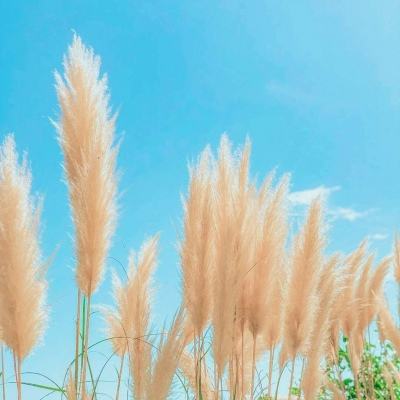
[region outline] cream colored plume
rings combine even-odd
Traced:
[[[322,205],[320,200],[316,200],[311,205],[309,210],[307,219],[302,229],[295,239],[292,259],[292,263],[290,279],[288,286],[288,290],[283,331],[283,350],[292,361],[298,353],[307,353],[309,347],[312,331],[318,308],[317,290],[323,265],[323,250],[325,241],[324,230],[322,219]]]
[[[135,366],[134,385],[140,380],[140,370],[146,370],[145,366],[140,364],[140,358],[146,354],[150,354],[150,347],[145,343],[148,332],[150,315],[150,299],[152,290],[151,283],[151,278],[156,265],[158,241],[158,235],[146,241],[141,247],[137,262],[133,253],[129,256],[129,266],[126,282],[122,283],[115,273],[113,279],[114,296],[116,304],[116,310],[107,310],[105,315],[107,319],[109,330],[109,335],[112,339],[114,350],[119,356],[123,356],[129,348],[131,349],[133,358],[132,362]]]
[[[19,161],[13,136],[9,134],[5,139],[0,149],[0,325],[2,329],[2,338],[4,342],[14,353],[20,363],[30,352],[41,336],[44,328],[47,312],[45,305],[45,300],[47,285],[44,275],[44,265],[42,261],[39,241],[40,209],[37,205],[36,199],[31,196],[31,176],[26,157]]]
[[[330,339],[332,350],[331,356],[335,359],[339,349],[339,339],[341,330],[344,329],[346,336],[353,326],[352,315],[352,309],[358,302],[354,300],[358,276],[360,270],[363,265],[366,254],[367,242],[363,241],[351,254],[347,256],[340,270],[340,273],[342,277],[341,282],[343,289],[341,294],[332,306],[332,321],[330,331]]]
[[[339,263],[339,255],[334,255],[328,261],[321,275],[318,287],[318,302],[319,304],[314,322],[312,337],[312,345],[307,353],[307,359],[304,373],[302,381],[302,386],[305,400],[311,400],[316,399],[323,380],[323,372],[321,363],[325,354],[327,353],[329,345],[329,335],[331,323],[331,315],[332,305],[340,294],[340,288],[337,267]]]
[[[207,147],[202,153],[197,164],[191,170],[188,194],[184,204],[185,213],[184,220],[184,235],[180,247],[181,255],[182,275],[183,297],[189,320],[192,325],[196,337],[200,336],[210,318],[211,308],[211,294],[214,238],[213,197],[213,191],[211,171],[211,154]]]
[[[198,383],[196,382],[195,369],[194,365],[196,361],[192,355],[188,352],[184,351],[180,358],[179,364],[179,368],[187,380],[194,394],[198,389]],[[203,373],[201,379],[201,392],[203,400],[213,400],[214,392],[212,388],[212,384],[209,379],[208,373]],[[207,371],[207,366],[203,364],[204,371]]]
[[[61,111],[61,119],[57,125],[60,143],[64,154],[64,167],[70,195],[70,200],[75,228],[75,240],[77,264],[77,283],[83,293],[89,297],[96,289],[102,278],[106,258],[114,230],[116,218],[116,195],[117,189],[116,164],[117,148],[114,144],[114,133],[115,117],[111,115],[106,76],[100,77],[100,58],[94,55],[91,49],[86,48],[78,36],[74,36],[73,41],[64,60],[64,78],[56,73],[56,88]]]
[[[380,339],[382,343],[386,340],[390,341],[393,345],[398,355],[400,355],[400,331],[397,327],[389,310],[388,304],[383,299],[379,300],[378,325]]]
[[[255,259],[254,263],[246,278],[250,281],[250,285],[246,290],[246,294],[248,298],[247,304],[247,319],[249,328],[253,335],[255,337],[268,330],[268,336],[274,336],[271,331],[273,326],[279,329],[280,325],[279,317],[281,306],[281,275],[284,271],[286,237],[288,228],[287,219],[287,211],[285,203],[287,196],[289,179],[286,175],[281,181],[278,186],[267,199],[266,205],[262,204],[259,214],[259,218],[254,221],[255,227],[260,226],[259,237],[257,243]],[[270,289],[266,290],[267,285]]]
[[[165,400],[168,398],[175,373],[179,366],[179,361],[184,348],[185,338],[183,334],[183,330],[185,317],[183,310],[179,310],[175,319],[165,339],[163,336],[159,345],[159,351],[152,370],[151,379],[147,387],[145,400]]]
[[[346,337],[349,337],[351,332],[354,327],[354,308],[358,302],[356,296],[357,284],[360,270],[365,265],[364,262],[366,254],[367,242],[363,241],[355,251],[349,255],[345,263],[346,265],[344,272],[344,288],[343,293],[336,305],[341,311],[339,312],[340,325],[343,330]]]
[[[235,317],[244,277],[252,267],[254,257],[252,251],[255,242],[254,227],[252,223],[253,210],[249,201],[250,186],[248,180],[250,146],[249,142],[236,158],[232,154],[230,144],[226,136],[222,136],[217,164],[216,183],[216,205],[215,210],[216,214],[215,263],[213,276],[212,295],[213,302],[212,313],[213,337],[213,351],[217,380],[221,379],[227,362],[233,350],[235,327]]]

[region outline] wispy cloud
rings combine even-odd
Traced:
[[[380,241],[384,240],[388,238],[388,234],[384,233],[376,233],[371,235],[368,237],[372,240]]]
[[[310,189],[306,190],[291,192],[289,195],[289,200],[291,204],[295,206],[302,205],[306,206],[310,205],[312,201],[321,196],[326,201],[332,193],[341,189],[340,186],[326,187],[322,185],[315,188]]]
[[[364,217],[371,213],[374,210],[370,209],[365,211],[358,211],[351,208],[345,207],[336,207],[328,209],[328,214],[332,216],[333,219],[343,219],[352,222]]]
[[[272,80],[267,83],[267,92],[272,96],[284,102],[295,103],[305,105],[309,105],[315,101],[314,96],[308,91],[299,87],[286,83],[274,80]]]
[[[323,199],[327,205],[327,213],[331,218],[332,220],[336,220],[340,219],[352,222],[365,217],[371,213],[373,209],[363,211],[359,211],[349,207],[333,206],[328,206],[328,200],[332,193],[342,190],[340,186],[327,187],[322,185],[317,187],[305,190],[291,192],[289,195],[289,201],[293,207],[297,209],[300,207],[306,207],[310,205],[312,201],[319,197]]]

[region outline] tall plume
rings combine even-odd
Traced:
[[[332,350],[332,355],[335,359],[339,349],[339,342],[340,332],[343,328],[345,334],[348,334],[351,328],[352,320],[352,308],[355,304],[354,295],[356,288],[357,277],[366,254],[367,242],[363,241],[351,254],[347,256],[341,269],[341,274],[343,277],[342,282],[343,289],[341,295],[332,306],[332,321],[330,331],[330,338]]]
[[[129,269],[126,283],[122,284],[121,280],[115,275],[113,281],[116,310],[107,310],[106,313],[109,329],[109,335],[112,339],[114,350],[119,356],[123,356],[130,349],[131,361],[131,367],[133,378],[136,398],[141,398],[143,383],[146,379],[146,371],[150,366],[151,345],[147,344],[150,315],[151,279],[156,264],[158,240],[158,235],[146,241],[140,250],[137,262],[133,253],[129,258]]]
[[[267,349],[271,349],[276,343],[281,332],[283,304],[283,290],[286,278],[286,253],[285,249],[288,225],[287,220],[287,214],[286,201],[289,183],[289,176],[284,176],[267,202],[266,207],[261,209],[262,217],[260,224],[260,239],[257,246],[255,261],[255,265],[252,271],[252,290],[248,308],[248,315],[249,327],[254,336],[262,333],[266,342]],[[265,290],[266,283],[270,288],[270,290]]]
[[[151,380],[146,391],[147,394],[145,398],[147,400],[164,400],[168,398],[170,391],[174,375],[179,366],[179,361],[184,348],[185,337],[182,335],[185,317],[183,310],[179,310],[169,331],[166,338],[162,338],[159,347],[159,351],[153,368]]]
[[[279,277],[282,267],[282,260],[285,254],[285,247],[287,231],[287,215],[285,205],[288,187],[288,177],[284,177],[264,208],[261,212],[261,221],[256,221],[260,226],[260,238],[258,243],[254,265],[249,274],[251,279],[250,292],[246,292],[249,298],[248,307],[248,318],[249,328],[254,337],[260,334],[263,330],[267,321],[269,320],[268,315],[271,310],[269,306],[274,300],[272,297],[272,290],[265,290],[265,286],[269,284],[272,289],[276,284],[278,288],[280,284],[276,278]]]
[[[400,332],[396,325],[390,312],[388,304],[381,297],[379,301],[378,326],[380,337],[382,343],[386,340],[390,341],[393,345],[398,355],[400,354]]]
[[[311,204],[305,224],[301,231],[295,239],[292,260],[292,268],[288,290],[288,295],[286,307],[283,334],[284,341],[283,346],[289,358],[293,360],[298,353],[306,353],[309,347],[312,330],[318,306],[316,294],[323,263],[323,251],[325,239],[322,218],[322,207],[321,200],[317,199]]]
[[[114,144],[114,134],[115,116],[110,116],[109,99],[106,76],[100,77],[100,58],[94,55],[91,49],[86,48],[78,36],[74,36],[73,41],[64,60],[64,77],[56,73],[56,87],[61,110],[61,120],[57,125],[60,143],[64,154],[64,167],[69,188],[70,200],[75,228],[75,240],[77,263],[77,282],[80,290],[89,297],[99,285],[102,278],[105,261],[114,230],[116,217],[116,194],[117,190],[116,167],[117,148]]]
[[[216,215],[215,261],[212,290],[213,305],[212,312],[213,336],[213,350],[217,381],[221,379],[225,365],[233,349],[235,328],[234,330],[239,295],[246,272],[251,269],[252,258],[251,249],[255,238],[251,233],[252,210],[248,201],[250,187],[248,180],[250,146],[248,142],[236,159],[232,156],[230,144],[226,136],[222,136],[217,166],[216,187],[216,205],[215,209]]]
[[[188,352],[184,351],[180,358],[179,364],[179,368],[187,380],[191,388],[195,394],[198,389],[198,384],[197,380],[193,366],[196,361],[192,355]],[[201,394],[203,400],[212,400],[214,396],[214,392],[211,381],[209,380],[208,373],[203,373],[201,380]],[[204,364],[204,369],[208,372],[206,367]]]
[[[307,361],[302,382],[302,386],[305,400],[312,400],[316,398],[322,382],[323,374],[320,363],[322,359],[327,352],[330,326],[332,305],[337,297],[340,293],[340,287],[338,275],[336,268],[339,262],[339,255],[334,255],[328,261],[321,275],[318,287],[318,295],[319,305],[314,323],[312,335],[312,345],[307,354]]]
[[[0,325],[2,329],[2,340],[13,352],[18,364],[17,371],[18,398],[21,398],[21,362],[31,351],[42,335],[47,315],[45,300],[47,285],[44,275],[44,266],[42,262],[39,241],[40,215],[41,208],[37,206],[37,201],[31,195],[31,174],[25,156],[20,163],[13,135],[8,135],[0,148]]]
[[[185,210],[184,223],[184,236],[180,247],[183,284],[183,296],[189,319],[194,329],[195,336],[200,336],[210,317],[211,309],[211,281],[214,233],[213,221],[212,196],[211,155],[207,147],[202,153],[197,164],[191,168],[191,172],[188,195],[184,205]]]

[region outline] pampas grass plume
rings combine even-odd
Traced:
[[[116,194],[117,190],[116,163],[117,148],[114,143],[115,116],[110,116],[109,99],[106,76],[100,77],[100,58],[94,55],[93,51],[85,47],[80,38],[76,34],[64,60],[64,77],[55,73],[57,94],[61,110],[61,119],[57,126],[60,142],[64,155],[64,167],[69,189],[70,200],[75,228],[75,240],[77,263],[77,282],[80,289],[86,296],[90,296],[98,287],[102,278],[105,260],[114,231],[116,218]]]
[[[17,359],[21,361],[29,354],[42,335],[47,317],[47,310],[45,306],[47,283],[44,277],[44,272],[39,243],[40,208],[30,193],[31,189],[31,174],[25,157],[19,162],[14,139],[12,135],[7,135],[0,149],[0,325],[2,329],[2,340],[14,353]]]

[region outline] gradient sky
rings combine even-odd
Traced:
[[[253,143],[252,172],[260,179],[275,166],[279,173],[292,172],[292,200],[297,208],[307,204],[314,195],[323,192],[328,196],[328,217],[331,228],[329,250],[350,251],[366,235],[380,257],[390,250],[393,232],[400,227],[400,3],[396,1],[208,1],[90,1],[18,0],[0,2],[0,136],[14,131],[19,150],[28,150],[34,177],[34,189],[45,196],[42,242],[44,254],[49,256],[58,244],[60,248],[49,272],[51,315],[44,342],[27,361],[25,370],[45,373],[59,382],[72,355],[75,294],[72,229],[61,165],[61,154],[50,118],[57,119],[58,111],[54,87],[53,71],[61,68],[62,58],[75,30],[102,58],[102,70],[108,73],[112,106],[119,111],[117,130],[123,140],[118,163],[122,173],[119,223],[108,265],[120,272],[131,248],[137,249],[144,238],[161,231],[160,263],[156,277],[155,326],[172,315],[179,301],[179,268],[176,246],[181,224],[180,193],[185,191],[187,183],[187,165],[209,142],[215,149],[222,133],[227,132],[235,145],[240,145],[248,134]],[[95,304],[110,303],[109,273],[94,300]],[[93,340],[101,336],[102,322],[96,317]],[[29,400],[39,399],[43,393],[33,389]],[[38,381],[33,376],[26,381]]]

